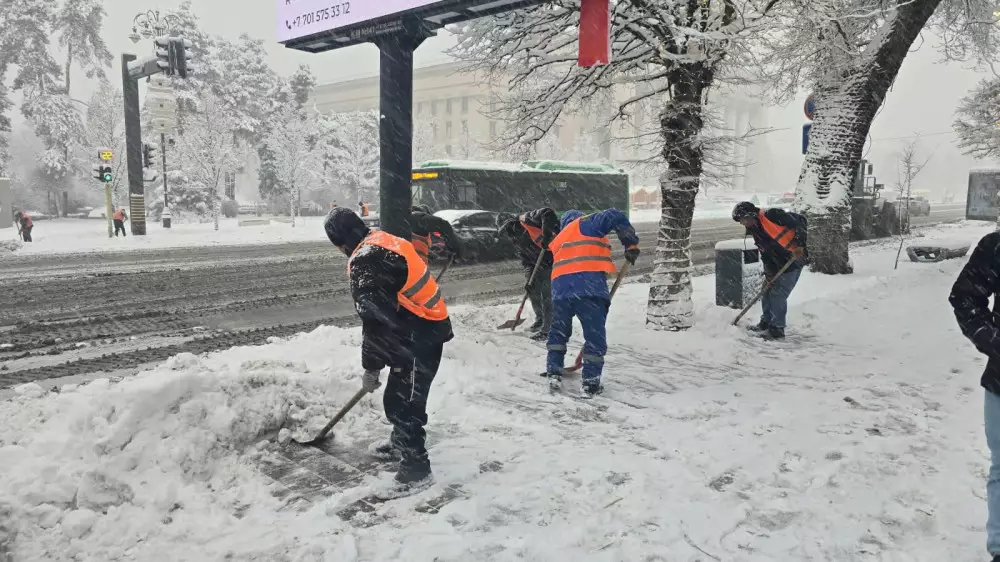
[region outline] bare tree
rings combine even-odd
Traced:
[[[897,177],[896,188],[898,195],[898,200],[902,202],[897,210],[899,214],[899,230],[900,242],[895,261],[894,269],[898,269],[899,260],[905,240],[905,235],[909,232],[910,218],[910,205],[913,182],[930,160],[930,156],[918,162],[918,140],[913,140],[903,149],[897,160]]]
[[[530,147],[548,134],[563,114],[588,110],[596,105],[609,110],[601,116],[608,124],[628,120],[643,101],[654,105],[656,118],[650,120],[659,141],[659,152],[668,169],[661,175],[662,209],[647,311],[647,323],[656,329],[682,330],[692,326],[690,233],[695,200],[704,170],[706,148],[712,144],[704,127],[706,119],[703,109],[710,90],[726,72],[724,64],[731,51],[741,49],[753,37],[766,29],[767,15],[780,0],[719,0],[681,1],[620,0],[614,4],[611,19],[613,56],[610,65],[583,69],[576,65],[577,30],[580,0],[556,0],[549,4],[472,22],[458,27],[459,42],[453,53],[483,74],[491,84],[509,84],[494,117],[508,121],[503,140],[510,146]],[[624,91],[625,99],[615,97]]]
[[[282,190],[289,194],[291,225],[295,227],[296,208],[299,204],[301,191],[318,187],[322,177],[322,169],[323,153],[319,144],[321,131],[313,115],[310,115],[304,110],[291,105],[280,110],[274,117],[277,124],[262,141],[274,158],[275,176]]]
[[[839,274],[852,272],[848,251],[851,220],[852,184],[870,128],[912,45],[924,28],[931,24],[942,38],[946,58],[988,60],[996,51],[996,0],[783,0],[775,13],[781,23],[776,32],[745,53],[745,64],[769,84],[768,91],[784,102],[806,87],[815,93],[815,115],[808,149],[796,190],[796,209],[809,217],[811,269],[820,273]]]

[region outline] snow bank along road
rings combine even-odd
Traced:
[[[311,330],[320,324],[350,326],[356,319],[346,285],[345,258],[327,243],[292,243],[279,245],[202,247],[76,255],[9,257],[0,260],[0,389],[27,382],[100,372],[122,374],[182,352],[201,353],[242,345],[262,344],[269,339]],[[451,303],[481,302],[515,295],[523,285],[522,273],[516,261],[452,268],[443,284]],[[729,219],[698,220],[693,226],[692,247],[695,264],[710,263],[716,241],[741,237],[741,228]],[[636,225],[646,251],[633,271],[636,277],[651,270],[657,225],[650,223]],[[944,207],[914,221],[918,225],[960,219],[965,209]]]

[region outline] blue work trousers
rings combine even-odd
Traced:
[[[578,317],[582,326],[585,340],[583,351],[583,368],[582,375],[585,382],[599,382],[604,366],[604,357],[607,351],[606,330],[606,321],[610,303],[609,299],[596,297],[578,297],[566,299],[554,300],[552,304],[552,321],[548,337],[547,373],[561,373],[564,366],[564,361],[567,350],[567,343],[572,333],[573,317]]]

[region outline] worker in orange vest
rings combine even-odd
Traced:
[[[733,219],[745,226],[747,234],[752,235],[759,250],[767,283],[774,282],[761,300],[763,312],[759,323],[749,329],[768,340],[779,340],[785,338],[787,300],[798,281],[807,259],[807,225],[804,216],[777,208],[762,210],[751,202],[739,202],[733,210]],[[795,261],[775,280],[776,273],[794,257]]]
[[[446,250],[451,254],[450,259],[457,261],[462,259],[462,253],[461,242],[455,233],[451,223],[444,219],[432,214],[430,208],[425,205],[417,205],[412,207],[410,220],[411,228],[411,242],[417,252],[427,264],[430,260],[430,252],[434,239],[434,234],[439,235],[443,240]]]
[[[574,316],[580,320],[585,340],[583,351],[582,386],[585,397],[592,397],[604,391],[601,381],[607,348],[606,335],[606,320],[611,301],[606,277],[616,272],[608,235],[614,230],[625,249],[625,259],[633,265],[640,255],[639,238],[625,214],[616,209],[609,209],[587,216],[577,210],[566,211],[561,220],[561,231],[549,245],[553,258],[552,281],[553,318],[548,337],[546,374],[552,390],[561,390],[564,361]]]
[[[123,208],[117,208],[113,214],[114,229],[115,237],[118,237],[119,231],[123,237],[126,237],[126,233],[124,223],[128,218]]]
[[[363,388],[372,392],[381,386],[380,373],[387,365],[390,369],[383,398],[386,416],[393,426],[391,438],[373,443],[369,450],[372,455],[383,460],[400,459],[393,495],[412,493],[430,486],[433,479],[425,441],[425,426],[428,420],[426,409],[429,391],[440,364],[444,344],[453,338],[452,326],[442,294],[430,271],[410,242],[381,230],[373,231],[351,210],[339,207],[328,214],[324,226],[330,241],[348,256],[348,276],[356,310],[362,321],[363,340],[362,345]]]
[[[535,318],[534,323],[529,327],[530,339],[537,341],[546,341],[551,326],[552,314],[551,280],[552,264],[552,254],[548,249],[551,242],[559,232],[559,217],[552,208],[540,208],[517,216],[510,214],[498,214],[496,221],[499,234],[511,240],[517,249],[525,275],[525,291],[531,303]],[[538,264],[538,272],[533,276],[536,264]],[[543,254],[539,263],[539,254]]]
[[[24,211],[16,211],[14,217],[18,224],[20,229],[20,234],[24,242],[32,242],[32,238],[31,233],[33,229],[33,222],[29,215]]]
[[[370,212],[369,205],[363,202],[364,201],[359,201],[358,205],[359,209],[359,213],[361,217],[365,217],[369,216]]]

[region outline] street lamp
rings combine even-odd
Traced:
[[[132,31],[128,38],[134,43],[138,43],[142,38],[149,39],[167,34],[170,29],[174,28],[177,22],[177,18],[166,14],[162,15],[158,10],[149,10],[135,16]]]

